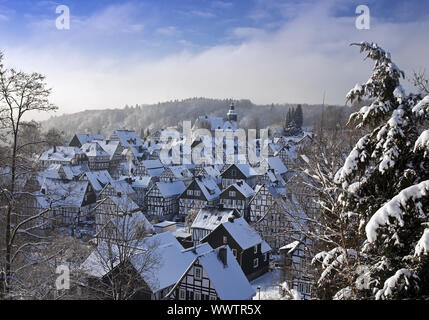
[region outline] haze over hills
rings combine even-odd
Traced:
[[[114,129],[127,129],[134,130],[140,134],[142,130],[163,128],[180,124],[185,120],[189,120],[193,123],[198,116],[202,115],[224,117],[230,105],[234,101],[238,115],[239,128],[263,128],[270,126],[282,124],[289,109],[296,106],[296,104],[255,105],[249,100],[241,100],[198,98],[189,98],[191,99],[169,101],[151,105],[124,106],[126,108],[98,110],[86,110],[81,112],[52,117],[41,124],[46,131],[52,127],[62,130],[69,139],[75,132],[88,133],[99,133],[109,136]],[[318,122],[322,114],[322,106],[302,104],[304,119],[304,126],[311,126]],[[335,114],[338,121],[344,121],[350,112],[350,108],[338,106],[327,106],[324,111],[330,114]]]

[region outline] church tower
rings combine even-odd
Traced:
[[[234,104],[233,103],[230,105],[230,109],[228,111],[227,116],[227,120],[229,121],[233,121],[237,122],[237,113],[236,113]]]

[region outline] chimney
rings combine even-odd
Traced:
[[[54,153],[56,153],[57,149],[56,150],[56,145],[54,145],[53,148]]]
[[[219,248],[218,253],[218,255],[219,261],[220,259],[223,264],[225,268],[227,265],[227,251],[226,246],[222,246],[224,247]]]
[[[235,219],[235,217],[233,216],[229,216],[228,219],[229,222],[233,223]]]

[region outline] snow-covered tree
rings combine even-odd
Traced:
[[[351,213],[358,215],[360,221],[359,232],[367,238],[362,245],[360,254],[365,257],[364,270],[355,285],[359,291],[358,296],[364,298],[389,299],[415,297],[429,294],[429,158],[429,131],[427,126],[429,115],[429,96],[424,97],[414,94],[406,94],[400,83],[405,74],[392,62],[390,54],[376,44],[363,42],[358,45],[366,57],[375,61],[372,75],[366,83],[355,86],[348,94],[346,99],[352,102],[368,99],[372,102],[351,115],[349,122],[368,132],[357,143],[346,159],[344,165],[336,174],[335,181],[344,190],[338,199],[339,203]]]

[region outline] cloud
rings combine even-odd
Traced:
[[[190,13],[193,15],[198,16],[204,18],[213,18],[217,16],[213,13],[208,11],[195,10],[191,10]]]
[[[232,2],[218,1],[214,1],[212,4],[213,7],[224,9],[230,8],[234,5],[233,4]]]
[[[180,50],[173,54],[150,57],[141,52],[123,49],[123,53],[119,58],[109,52],[98,52],[96,59],[79,47],[75,48],[47,45],[28,48],[24,42],[20,47],[9,45],[6,49],[6,62],[23,68],[29,71],[38,71],[47,75],[47,81],[54,88],[53,101],[60,106],[59,114],[74,112],[86,109],[108,108],[147,103],[198,96],[218,98],[247,98],[256,103],[321,103],[326,90],[326,102],[330,104],[344,104],[346,92],[358,82],[367,81],[373,64],[364,61],[357,48],[348,46],[351,42],[364,41],[375,41],[391,52],[395,62],[409,75],[413,69],[428,68],[429,44],[425,41],[429,24],[427,17],[404,23],[391,22],[372,17],[370,30],[356,30],[354,11],[348,16],[335,16],[336,1],[329,1],[297,12],[294,17],[280,20],[281,24],[274,29],[265,30],[244,25],[233,30],[236,41],[208,47],[195,52],[190,50],[191,39],[182,38],[178,41]],[[410,86],[404,81],[405,88]]]
[[[180,32],[177,27],[172,26],[168,26],[166,27],[161,27],[156,29],[156,32],[161,35],[166,36],[174,36],[180,34]]]

